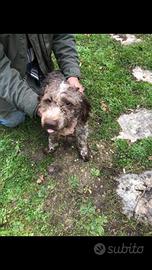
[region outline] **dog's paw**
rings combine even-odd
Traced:
[[[56,150],[56,148],[44,148],[43,151],[43,153],[47,155],[47,154],[54,153]]]
[[[50,143],[49,141],[48,148],[48,153],[54,153],[57,149],[59,145],[59,143]]]
[[[54,153],[57,149],[57,147],[52,147],[48,148],[48,153]]]
[[[82,149],[81,149],[79,153],[81,158],[84,160],[82,161],[86,161],[85,162],[90,160],[90,152],[88,148],[84,148]]]

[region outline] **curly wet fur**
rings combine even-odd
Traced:
[[[62,73],[58,71],[54,71],[49,73],[45,80],[43,81],[41,94],[39,97],[39,109],[41,116],[41,121],[42,127],[49,131],[47,132],[53,132],[49,136],[49,152],[53,152],[58,144],[57,143],[59,136],[75,135],[79,152],[84,161],[89,159],[89,150],[87,142],[88,132],[88,126],[87,122],[91,108],[90,104],[86,98],[83,94],[79,92],[78,88],[71,87],[66,81]]]

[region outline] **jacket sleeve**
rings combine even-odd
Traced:
[[[22,79],[19,72],[15,69],[11,67],[11,63],[10,61],[5,54],[3,46],[0,42],[0,98],[4,99],[5,100],[9,103],[16,107],[17,110],[23,111],[31,117],[35,116],[35,112],[37,105],[38,101],[37,100],[37,95],[30,87],[27,82]]]
[[[73,76],[80,78],[80,72],[78,55],[76,49],[76,45],[74,37],[72,34],[54,34],[53,39],[53,51],[57,60],[59,67],[63,73],[66,78]]]

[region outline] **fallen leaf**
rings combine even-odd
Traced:
[[[124,167],[123,169],[123,173],[126,174],[126,171]]]
[[[44,182],[45,181],[44,176],[45,175],[40,175],[37,181],[37,184],[40,184]]]
[[[105,102],[101,100],[100,103],[101,107],[104,112],[109,112],[110,110],[108,106]]]

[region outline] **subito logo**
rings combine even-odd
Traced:
[[[104,244],[100,243],[99,243],[94,246],[94,250],[95,254],[99,255],[103,255],[105,253],[106,249]]]

